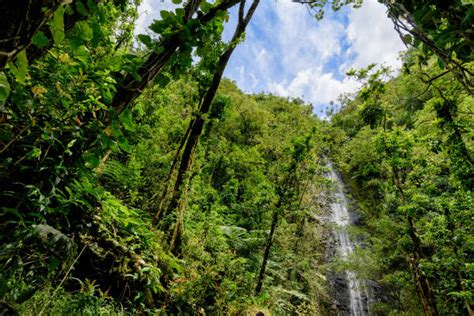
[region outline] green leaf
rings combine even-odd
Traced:
[[[129,153],[131,152],[131,148],[128,142],[125,137],[122,136],[118,138],[118,144],[120,148],[121,149],[125,152]]]
[[[94,0],[87,0],[87,5],[90,10],[96,10],[97,6],[98,5],[96,5]]]
[[[27,154],[27,158],[32,159],[39,158],[41,155],[41,149],[36,147],[35,147]]]
[[[28,61],[26,53],[26,50],[22,50],[17,56],[17,62],[18,68],[25,72],[25,74],[28,67]]]
[[[202,1],[200,8],[201,6],[201,10],[205,13],[209,12],[209,10],[213,7],[212,4],[211,4],[206,1],[204,1],[203,3]]]
[[[437,63],[439,68],[441,69],[445,69],[445,64],[443,60],[439,58],[438,57]]]
[[[86,155],[85,156],[85,160],[87,167],[92,168],[96,168],[100,163],[100,162],[99,158],[95,155],[91,153]]]
[[[43,48],[47,46],[49,42],[48,38],[45,36],[44,32],[40,31],[39,31],[33,36],[32,40],[32,44],[33,44],[39,48]]]
[[[28,61],[26,55],[26,50],[24,50],[19,53],[18,52],[17,58],[15,64],[11,63],[9,63],[9,67],[11,71],[14,75],[17,81],[21,83],[25,83],[28,66]]]
[[[159,86],[164,87],[172,80],[167,76],[162,74],[159,74],[155,79],[155,84],[156,82]]]
[[[84,45],[80,45],[82,46],[77,47],[74,52],[75,52],[75,58],[81,62],[86,66],[89,61],[90,53]]]
[[[125,129],[132,132],[136,130],[135,127],[132,116],[131,112],[128,108],[124,110],[122,114],[122,122]]]
[[[161,12],[160,10],[160,15],[163,20],[167,19],[171,15],[169,11],[163,10]]]
[[[0,72],[0,102],[1,102],[5,101],[8,97],[10,93],[10,85],[4,72]]]
[[[103,97],[105,102],[107,103],[111,103],[112,102],[113,96],[112,91],[111,93],[110,89],[102,89],[101,92],[102,97]]]
[[[123,135],[118,122],[116,121],[118,120],[113,120],[110,126],[111,127],[112,135],[117,138],[121,137]]]
[[[172,3],[178,5],[176,4],[181,4],[182,0],[172,0]]]
[[[93,39],[93,31],[92,29],[86,21],[79,21],[81,22],[77,22],[75,26],[76,33],[79,37],[85,41],[89,41]]]
[[[65,8],[61,6],[55,11],[55,12],[51,21],[49,25],[50,26],[50,30],[52,34],[54,42],[57,44],[61,42],[65,38],[64,27],[64,16]]]
[[[403,37],[403,42],[407,45],[412,45],[413,43],[413,39],[411,35],[409,34],[405,34]]]
[[[153,46],[153,43],[151,37],[148,35],[143,34],[140,34],[136,37],[138,37],[138,40],[144,44],[149,48]]]
[[[71,148],[75,143],[77,140],[78,139],[73,139],[67,144],[67,148]]]
[[[185,10],[182,8],[178,8],[175,10],[175,14],[179,17],[184,17],[185,15]]]
[[[88,16],[89,13],[88,12],[85,6],[81,1],[77,1],[76,4],[76,11],[83,16]]]

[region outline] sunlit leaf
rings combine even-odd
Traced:
[[[81,22],[77,22],[75,26],[76,33],[79,37],[85,41],[89,41],[93,39],[94,34],[92,29],[86,21],[79,21]]]
[[[8,97],[10,93],[10,85],[4,72],[0,72],[0,102],[1,102],[5,101]]]
[[[65,8],[61,5],[54,13],[52,18],[50,24],[49,23],[51,33],[53,37],[54,43],[58,44],[63,41],[65,37],[64,28],[64,16]]]

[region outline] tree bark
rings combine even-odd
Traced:
[[[262,289],[267,264],[273,242],[274,231],[275,232],[279,217],[279,210],[278,208],[274,211],[270,232],[267,238],[264,254],[257,282],[257,285],[255,291],[255,295],[259,295]]]
[[[164,216],[167,216],[163,212],[165,205],[165,201],[166,201],[169,190],[170,183],[179,161],[180,161],[181,150],[182,150],[187,140],[193,124],[194,118],[190,123],[190,125],[182,139],[173,159],[172,165],[170,170],[165,180],[165,185],[161,193],[159,200],[159,204],[154,216],[152,225],[156,225]]]

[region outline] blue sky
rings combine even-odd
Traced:
[[[315,113],[322,116],[330,101],[336,101],[339,94],[354,92],[359,84],[344,75],[349,68],[361,68],[373,63],[385,64],[397,69],[401,64],[398,58],[399,52],[405,48],[385,13],[385,7],[374,0],[365,0],[361,8],[357,9],[346,7],[336,12],[329,9],[322,21],[317,21],[305,6],[288,0],[262,0],[247,30],[246,41],[237,47],[225,72],[225,76],[235,81],[242,90],[253,93],[268,92],[286,97],[299,97],[313,105]],[[154,18],[159,18],[159,11],[173,8],[170,0],[144,0],[140,8],[140,16],[137,27],[137,33],[143,33]],[[226,27],[224,38],[230,38],[235,24],[235,12],[232,12],[231,19]]]

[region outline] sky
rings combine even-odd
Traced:
[[[400,68],[399,52],[405,49],[404,45],[386,15],[386,8],[375,0],[365,0],[361,8],[346,7],[336,12],[328,9],[323,20],[317,21],[306,6],[287,0],[262,0],[246,32],[246,41],[237,46],[226,69],[225,76],[235,81],[243,91],[252,93],[267,92],[285,97],[298,97],[313,105],[315,114],[322,116],[331,101],[336,101],[339,94],[355,92],[359,84],[345,75],[348,69],[365,67],[372,63],[382,64],[390,66],[395,70]],[[139,10],[140,15],[137,25],[137,34],[147,33],[147,27],[155,18],[159,18],[159,11],[174,9],[171,0],[144,0]],[[235,24],[236,7],[231,12],[231,19],[225,29],[224,38],[230,40]]]

